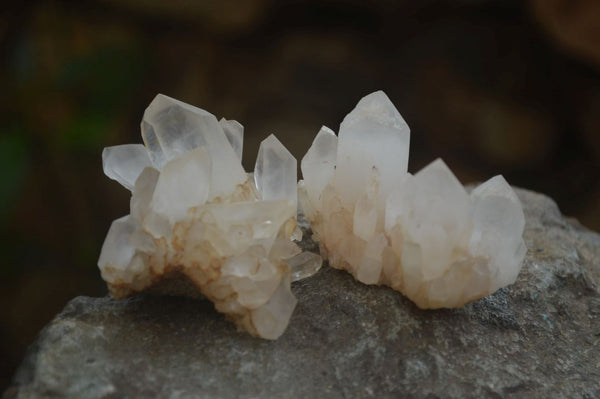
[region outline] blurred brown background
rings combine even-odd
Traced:
[[[357,1],[282,2],[273,0],[196,2],[189,0],[85,0],[77,1],[14,1],[3,4],[0,16],[1,85],[0,202],[2,264],[0,268],[0,390],[6,385],[23,353],[41,327],[75,295],[105,295],[95,262],[111,220],[128,213],[128,192],[101,174],[101,151],[104,146],[141,141],[138,127],[144,109],[159,91],[245,124],[244,166],[251,171],[260,140],[274,132],[300,160],[322,123],[337,130],[342,118],[364,94],[383,88],[412,127],[411,172],[442,156],[463,182],[480,181],[501,172],[512,184],[547,193],[557,201],[562,211],[579,219],[586,226],[600,231],[600,1],[572,0],[498,1],[487,0]]]

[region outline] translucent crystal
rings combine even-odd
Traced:
[[[205,146],[212,162],[211,179],[209,199],[224,196],[231,192],[237,184],[242,184],[246,179],[246,175],[241,165],[240,160],[234,151],[216,117],[208,112],[163,95],[158,94],[145,112],[142,123],[142,135],[148,149],[151,153],[151,158],[160,164],[154,165],[160,170],[165,163],[184,154],[189,151],[201,146]]]
[[[315,272],[322,259],[314,254],[303,257],[302,251],[293,240],[301,237],[296,221],[296,161],[273,135],[262,144],[257,171],[260,193],[251,174],[246,175],[241,166],[243,128],[238,122],[223,120],[219,122],[207,112],[159,94],[147,109],[142,122],[142,133],[146,146],[125,146],[117,151],[113,148],[105,149],[105,169],[111,178],[117,177],[133,191],[130,203],[131,215],[113,222],[106,238],[98,264],[113,297],[123,298],[154,287],[158,283],[176,278],[188,278],[202,295],[214,302],[215,308],[252,335],[274,340],[284,332],[297,301],[290,291],[290,276],[293,271],[295,278]],[[146,161],[138,163],[138,158],[129,156],[130,149]]]
[[[252,321],[259,335],[264,338],[271,339],[277,339],[283,332],[288,323],[292,313],[298,300],[291,293],[289,276],[281,280],[281,282],[269,301],[263,306],[256,309],[252,312]]]
[[[222,273],[226,276],[241,277],[245,277],[253,273],[258,270],[259,264],[259,257],[257,257],[255,253],[249,252],[251,253],[246,252],[236,256],[230,256],[223,265],[221,269]]]
[[[227,120],[223,117],[219,122],[224,132],[236,155],[240,161],[242,160],[243,144],[243,133],[244,129],[242,125],[238,122],[234,120]]]
[[[128,144],[124,145],[119,145],[105,148],[102,153],[103,169],[105,174],[110,178],[117,181],[126,188],[132,191],[136,180],[144,168],[152,165],[148,153],[143,145],[137,144]]]
[[[150,206],[154,212],[166,217],[173,223],[186,217],[189,208],[202,205],[207,201],[210,188],[210,182],[211,160],[205,148],[200,147],[166,163],[163,168],[156,184]]]
[[[160,173],[155,169],[151,167],[147,167],[142,172],[136,181],[130,202],[130,208],[132,217],[141,224],[150,210],[150,204]]]
[[[354,208],[353,223],[353,234],[362,239],[368,241],[375,235],[377,227],[378,217],[377,206],[378,182],[377,177],[373,177],[364,195],[361,196],[356,203]]]
[[[252,244],[262,246],[266,252],[270,251],[279,231],[288,219],[296,217],[296,208],[287,201],[257,201],[253,202],[242,202],[226,204],[209,204],[203,210],[202,218],[205,220],[213,220],[217,228],[226,234],[232,231],[232,238],[227,243],[244,247],[243,242],[244,237],[240,236],[239,230],[234,230],[242,226],[249,226],[248,240],[251,240]],[[232,252],[239,252],[232,248]],[[220,249],[216,245],[215,249]]]
[[[471,192],[471,198],[473,205],[473,232],[469,245],[470,251],[482,255],[489,254],[495,265],[498,273],[496,277],[498,287],[508,284],[515,280],[519,272],[526,249],[521,237],[525,222],[521,204],[514,192],[503,177],[499,175],[492,178],[479,186]]]
[[[380,190],[384,198],[395,187],[401,176],[407,172],[410,132],[409,127],[384,92],[378,91],[362,98],[353,111],[345,117],[340,127],[334,183],[342,201],[346,204],[354,203],[368,184],[374,169],[380,177]]]
[[[123,269],[130,263],[135,253],[136,248],[131,245],[130,240],[132,234],[137,228],[135,221],[129,214],[112,222],[103,245],[99,259],[99,263],[105,265],[109,268]]]
[[[386,284],[406,295],[421,308],[457,307],[486,295],[514,281],[519,273],[526,250],[523,240],[524,218],[520,203],[511,188],[501,176],[494,177],[468,194],[444,162],[438,159],[413,175],[406,172],[410,131],[404,121],[385,94],[377,92],[364,97],[342,123],[335,158],[331,155],[335,137],[332,132],[321,130],[302,162],[303,174],[306,180],[298,183],[300,203],[323,254],[333,267],[347,270],[358,280],[366,284]]]
[[[301,168],[305,184],[309,187],[308,191],[314,194],[309,198],[314,206],[320,206],[320,198],[317,194],[321,193],[327,184],[329,184],[334,176],[338,138],[333,131],[325,126],[323,126],[315,138],[311,146],[301,162]]]
[[[373,237],[368,241],[366,247],[365,245],[363,256],[357,269],[356,278],[360,281],[366,284],[375,284],[379,282],[383,265],[382,258],[384,249],[387,245],[387,239],[383,233],[379,233],[378,235]]]
[[[278,287],[280,282],[281,277],[276,265],[265,259],[263,259],[258,262],[256,270],[248,275],[233,279],[232,284],[233,291],[238,294],[237,301],[244,307],[250,309],[256,309],[261,307],[269,301]]]
[[[317,273],[321,269],[322,263],[322,258],[317,254],[310,252],[303,252],[286,260],[286,262],[291,269],[291,277],[292,281],[297,281],[311,276]]]
[[[164,164],[167,160],[157,136],[152,125],[146,121],[142,119],[141,125],[141,129],[143,141],[147,151],[152,161],[153,166],[158,169],[161,169]]]
[[[297,161],[292,155],[274,135],[269,135],[260,145],[255,167],[254,174],[255,183],[258,190],[264,200],[288,200],[297,203]]]
[[[273,259],[283,260],[286,263],[287,260],[303,252],[294,242],[286,239],[277,238],[273,244],[269,253],[269,257]]]
[[[445,273],[449,266],[448,262],[454,249],[465,245],[471,227],[470,220],[470,201],[467,193],[464,188],[444,163],[438,159],[418,172],[414,178],[414,184],[411,188],[413,192],[411,199],[402,204],[406,211],[402,221],[404,229],[404,239],[408,242],[419,245],[422,265],[421,270],[424,279],[428,280],[439,277]]]

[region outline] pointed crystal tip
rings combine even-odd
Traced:
[[[136,180],[145,167],[151,166],[151,160],[144,146],[140,144],[127,144],[104,148],[102,154],[103,168],[105,175],[112,179],[117,181],[126,188],[133,191]]]
[[[321,269],[323,260],[321,256],[317,254],[310,252],[303,252],[285,261],[290,266],[291,270],[291,276],[292,282],[300,280],[311,276],[317,273]]]
[[[261,143],[255,166],[254,175],[256,186],[263,200],[288,200],[297,203],[297,161],[292,155],[272,133],[264,140]]]
[[[236,122],[227,123],[227,127],[236,146],[236,150],[214,115],[204,110],[163,95],[159,93],[145,111],[141,125],[143,138],[155,168],[160,170],[166,163],[198,147],[205,147],[210,157],[212,164],[209,199],[226,196],[230,194],[236,186],[243,183],[246,179],[246,175],[241,165],[240,156],[236,151],[241,155],[241,141],[243,133]]]

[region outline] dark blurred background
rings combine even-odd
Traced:
[[[158,91],[245,124],[244,166],[251,171],[260,140],[274,132],[300,160],[322,123],[337,130],[340,122],[362,96],[383,88],[412,128],[410,170],[414,172],[436,157],[443,157],[462,182],[480,181],[502,172],[511,184],[547,193],[557,201],[562,211],[590,228],[600,231],[600,2],[596,0],[525,0],[319,1],[312,2],[259,0],[249,2],[172,0],[85,0],[77,1],[4,1],[0,15],[1,86],[0,121],[0,203],[2,263],[0,267],[0,393],[40,328],[75,295],[103,296],[106,292],[95,263],[111,220],[128,213],[129,192],[102,175],[101,152],[104,146],[141,141],[139,124],[143,111]]]

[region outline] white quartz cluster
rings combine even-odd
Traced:
[[[469,194],[442,160],[438,159],[413,175],[407,172],[409,149],[410,129],[384,92],[378,91],[363,98],[341,124],[338,136],[325,126],[321,129],[301,163],[304,180],[299,182],[299,201],[321,248],[321,254],[328,259],[331,266],[349,271],[358,280],[367,284],[385,284],[403,293],[422,308],[458,307],[491,293],[503,286],[513,283],[519,273],[526,250],[523,239],[524,217],[520,201],[502,176],[496,176],[477,187]]]
[[[217,310],[251,334],[262,338],[277,339],[285,330],[297,301],[290,291],[290,279],[317,271],[321,264],[320,255],[302,252],[291,238],[299,238],[296,224],[297,204],[297,161],[273,134],[262,142],[253,175],[245,172],[241,164],[243,128],[238,122],[220,119],[203,110],[159,94],[145,111],[141,125],[144,144],[131,144],[104,148],[103,165],[106,175],[131,190],[130,214],[114,221],[104,242],[98,264],[113,297],[123,298],[144,290],[173,275],[184,276],[191,280],[201,293],[213,301]]]

